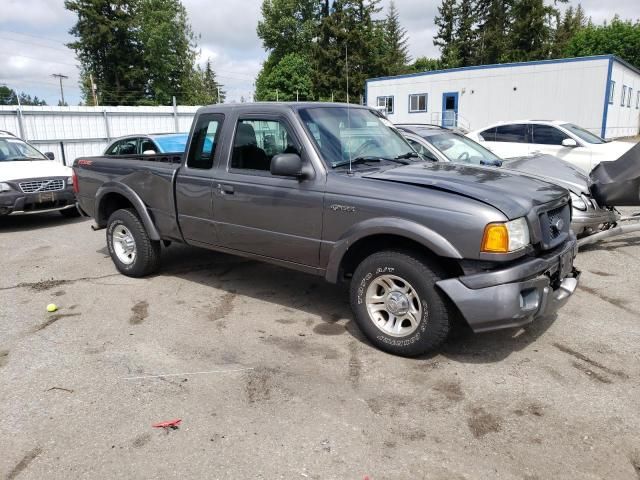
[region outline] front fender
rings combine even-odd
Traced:
[[[107,223],[108,219],[103,217],[101,211],[101,204],[108,194],[116,193],[124,197],[132,204],[143,224],[150,238],[157,241],[162,240],[144,203],[137,193],[130,187],[122,183],[114,182],[106,182],[100,187],[96,193],[96,201],[95,205],[96,219],[96,223],[101,227],[105,227]]]
[[[408,239],[417,242],[436,255],[443,257],[458,259],[463,258],[459,251],[443,236],[423,225],[409,220],[392,217],[384,217],[365,220],[354,225],[346,231],[342,237],[332,246],[330,253],[325,276],[328,281],[333,283],[337,282],[341,263],[349,248],[362,239],[377,235],[392,235]]]

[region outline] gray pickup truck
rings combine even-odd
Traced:
[[[579,273],[572,265],[577,251],[576,236],[570,231],[571,209],[569,191],[536,178],[488,167],[425,162],[380,114],[366,107],[317,103],[269,103],[208,106],[197,111],[185,154],[78,158],[74,165],[79,205],[106,233],[108,249],[119,272],[134,277],[148,275],[159,268],[161,245],[178,242],[262,260],[323,277],[330,282],[350,282],[351,305],[357,324],[370,341],[384,351],[411,357],[436,348],[446,339],[455,318],[462,318],[477,332],[523,325],[560,308],[577,288]]]

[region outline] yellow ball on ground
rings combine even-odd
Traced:
[[[46,305],[48,306],[46,307],[48,312],[55,312],[58,308],[55,304],[51,303],[53,304]]]

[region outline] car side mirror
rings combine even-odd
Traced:
[[[55,160],[55,156],[53,152],[45,152],[44,154],[46,158],[48,158],[50,160]]]
[[[490,166],[501,167],[502,165],[502,161],[498,160],[486,160],[482,159],[480,162],[480,165],[486,166]]]
[[[562,146],[570,148],[573,148],[578,146],[577,142],[575,140],[570,138],[567,138],[562,141]]]
[[[301,158],[298,154],[290,153],[282,153],[274,156],[271,161],[270,169],[271,175],[279,176],[294,177],[299,178],[303,176],[303,163]]]
[[[144,152],[143,150],[143,155],[155,155],[156,153],[156,151],[152,150],[145,150]]]

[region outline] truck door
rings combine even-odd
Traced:
[[[218,237],[214,221],[212,200],[213,188],[213,166],[219,150],[218,145],[218,139],[222,129],[223,115],[219,114],[204,114],[199,116],[193,131],[186,155],[186,160],[178,172],[176,180],[176,199],[177,217],[183,236],[186,240],[194,241],[213,245],[218,244]]]
[[[237,120],[226,167],[222,166],[216,174],[216,184],[214,188],[214,211],[219,233],[221,245],[228,248],[314,267],[318,266],[322,225],[322,205],[324,193],[324,176],[316,174],[313,178],[302,180],[290,177],[277,177],[270,174],[271,159],[279,153],[298,153],[305,162],[310,162],[301,148],[301,143],[295,133],[291,123],[281,114],[241,115]]]

